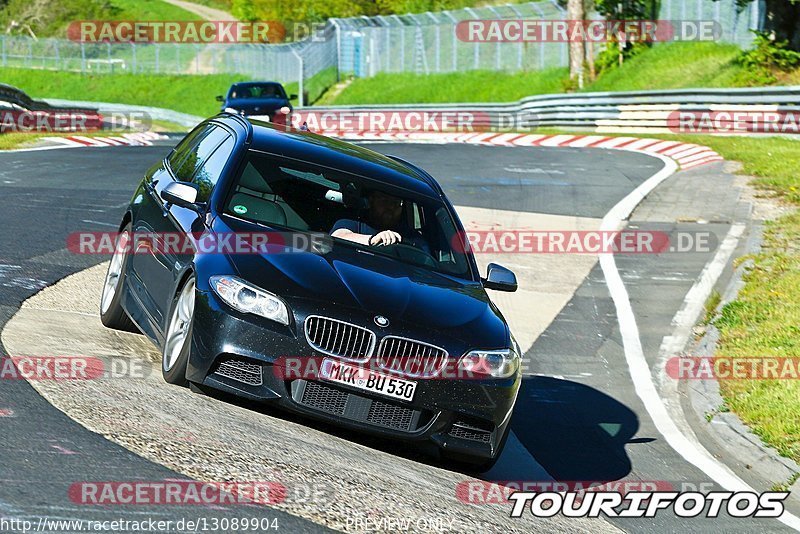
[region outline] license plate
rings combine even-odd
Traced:
[[[417,383],[374,372],[368,369],[343,363],[335,360],[324,359],[320,371],[320,377],[328,381],[348,385],[352,387],[373,393],[405,401],[413,400]]]

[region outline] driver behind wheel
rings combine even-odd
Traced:
[[[379,191],[373,190],[368,194],[369,208],[366,221],[347,219],[341,219],[335,223],[331,229],[330,234],[335,237],[370,246],[380,246],[393,245],[402,242],[419,248],[427,252],[429,248],[422,237],[410,227],[403,216],[404,201],[400,198]]]

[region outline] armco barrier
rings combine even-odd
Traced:
[[[324,106],[301,108],[298,112],[360,112],[461,111],[474,112],[479,115],[473,126],[477,129],[498,129],[513,124],[509,129],[527,131],[545,127],[587,130],[600,133],[677,133],[678,123],[677,112],[706,113],[716,115],[721,111],[738,111],[753,114],[753,126],[756,131],[770,133],[769,113],[778,114],[783,118],[794,115],[799,118],[790,122],[800,126],[800,86],[730,89],[690,89],[624,92],[606,92],[542,95],[528,97],[512,103],[414,104],[392,105]],[[775,133],[800,133],[789,130]]]
[[[78,107],[70,105],[62,106],[54,106],[46,102],[34,100],[22,90],[10,85],[0,83],[0,104],[5,103],[13,105],[31,111],[49,111],[53,112],[68,111],[97,112],[97,108],[87,107]],[[1,105],[0,107],[8,107]]]

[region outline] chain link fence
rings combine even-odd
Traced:
[[[458,38],[456,28],[459,21],[479,19],[565,20],[566,13],[556,0],[404,15],[334,19],[303,41],[285,44],[130,44],[82,43],[59,39],[35,39],[25,36],[0,35],[0,66],[95,73],[234,74],[249,78],[277,80],[294,87],[304,102],[313,101],[325,88],[344,76],[368,77],[383,72],[409,72],[421,74],[479,69],[501,71],[537,70],[568,66],[568,44],[563,42],[529,42],[481,43],[465,42]],[[764,0],[749,3],[743,10],[736,10],[735,0],[661,0],[659,18],[670,20],[713,20],[721,24],[723,41],[746,47],[753,40],[751,30],[763,27]],[[602,48],[602,44],[594,47],[595,54]]]
[[[331,22],[339,28],[340,42],[339,70],[343,73],[361,77],[369,77],[381,72],[412,72],[421,74],[467,70],[540,70],[551,67],[562,67],[568,64],[568,47],[566,43],[546,42],[482,43],[461,41],[457,36],[456,27],[459,21],[479,19],[491,20],[508,19],[565,20],[567,12],[556,2],[535,2],[526,4],[495,6],[418,14],[384,16],[367,18],[335,19]]]
[[[722,30],[721,41],[735,44],[743,48],[749,47],[754,37],[752,31],[764,28],[765,0],[757,0],[749,3],[741,9],[737,9],[735,0],[660,0],[660,7],[659,18],[665,20],[713,20],[719,23]]]

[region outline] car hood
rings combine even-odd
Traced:
[[[290,301],[302,299],[315,309],[335,315],[337,309],[348,308],[385,316],[395,324],[402,323],[418,325],[429,330],[443,331],[452,337],[483,348],[499,347],[508,342],[508,332],[504,319],[479,283],[462,280],[335,242],[332,249],[325,254],[301,251],[238,255],[229,257],[238,273],[243,279],[279,295]]]

